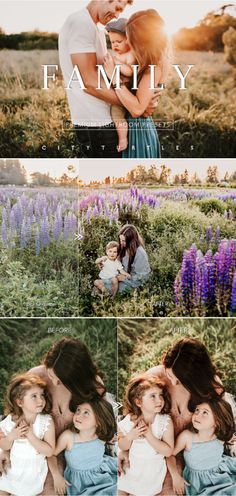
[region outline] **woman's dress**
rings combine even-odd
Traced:
[[[128,127],[128,145],[127,149],[122,152],[122,158],[160,158],[161,156],[159,139],[158,136],[154,121],[151,117],[144,118],[146,117],[133,118],[129,113],[127,117]]]

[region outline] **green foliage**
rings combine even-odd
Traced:
[[[193,201],[187,202],[180,202],[164,201],[159,208],[153,210],[144,206],[140,213],[140,217],[136,219],[135,225],[144,239],[152,272],[150,279],[144,286],[128,294],[117,295],[113,301],[108,293],[105,293],[102,299],[97,295],[93,295],[93,282],[98,276],[99,271],[95,264],[95,260],[104,254],[106,245],[108,241],[117,239],[121,223],[114,222],[110,225],[108,220],[101,218],[92,218],[90,223],[86,223],[84,238],[80,241],[79,258],[79,274],[80,284],[79,315],[86,316],[94,315],[98,317],[112,316],[121,317],[169,316],[175,314],[174,291],[174,280],[180,268],[184,250],[189,248],[194,242],[204,253],[210,248],[214,251],[218,248],[214,238],[209,246],[205,238],[207,226],[211,226],[214,235],[219,225],[222,238],[236,238],[236,229],[233,221],[226,220],[223,214],[229,203],[217,211],[218,201],[221,208],[223,202],[216,200],[205,204],[205,199],[198,202]],[[205,207],[201,209],[201,201]]]
[[[58,46],[58,35],[55,33],[45,33],[37,31],[31,31],[33,32],[28,32],[16,34],[11,34],[7,35],[0,32],[0,49],[27,50],[36,50],[34,49],[47,50],[52,49],[56,50]]]
[[[224,202],[218,199],[212,198],[204,198],[206,199],[198,200],[194,200],[193,203],[194,204],[198,206],[201,212],[202,212],[206,215],[212,214],[213,212],[217,212],[221,214],[223,214],[224,213],[226,209],[225,204]]]
[[[54,50],[13,51],[0,51],[0,64],[2,68],[0,79],[0,100],[2,104],[0,115],[0,153],[1,157],[34,158],[79,157],[80,153],[75,134],[71,128],[69,110],[62,78],[58,72],[56,83],[50,82],[48,91],[42,91],[43,81],[41,64],[58,64],[58,53]],[[187,91],[179,91],[179,81],[171,71],[166,91],[160,97],[154,117],[161,121],[174,121],[174,129],[158,131],[162,149],[162,157],[213,157],[233,158],[236,154],[235,109],[234,77],[222,55],[203,52],[182,52],[175,53],[175,59],[180,65],[192,63],[194,67],[187,78]],[[165,183],[168,170],[165,170],[159,182]],[[148,180],[153,181],[152,170]],[[46,149],[41,148],[46,144]]]
[[[34,252],[34,248],[3,250],[0,262],[0,315],[7,317],[50,317],[48,316],[67,317],[78,316],[79,295],[78,284],[78,257],[76,243],[59,243],[59,246],[55,243],[50,247],[44,248],[38,257]]]
[[[139,373],[161,363],[161,359],[163,355],[172,344],[179,339],[187,336],[197,338],[205,344],[214,362],[221,373],[223,383],[227,391],[235,395],[236,391],[235,377],[236,371],[235,357],[236,339],[235,319],[202,319],[176,318],[174,319],[122,319],[118,321],[118,336],[119,372],[119,401],[123,401],[124,393],[127,383],[132,374]]]
[[[75,337],[81,339],[88,347],[95,362],[98,366],[108,391],[116,395],[117,381],[117,355],[116,353],[117,343],[116,319],[2,319],[0,322],[0,415],[3,409],[5,391],[10,379],[13,374],[24,372],[41,363],[44,355],[52,344],[64,337]]]

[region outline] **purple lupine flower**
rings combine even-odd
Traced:
[[[215,238],[216,242],[219,242],[220,241],[221,233],[220,228],[218,225],[216,229]]]
[[[232,312],[236,312],[236,271],[235,269],[233,276],[232,287],[231,294],[230,307],[230,311]]]
[[[39,255],[41,247],[40,240],[40,236],[38,226],[35,231],[35,242],[36,254]]]
[[[211,226],[208,226],[206,229],[206,240],[209,244],[212,239],[212,230]]]

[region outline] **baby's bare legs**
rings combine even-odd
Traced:
[[[3,491],[0,490],[0,496],[10,496],[10,493]]]
[[[100,279],[94,281],[94,286],[102,292],[105,290],[104,284],[102,280]]]
[[[125,118],[125,108],[117,105],[115,105],[111,107],[111,114],[117,131],[118,137],[118,151],[122,151],[126,149],[128,145],[128,124]]]
[[[113,298],[116,296],[118,289],[119,284],[118,279],[117,277],[113,277],[111,282],[112,288],[112,292]]]
[[[118,490],[118,496],[129,496],[129,493],[122,491]]]

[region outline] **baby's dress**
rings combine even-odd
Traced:
[[[223,455],[224,446],[218,439],[214,439],[207,442],[193,442],[190,450],[184,450],[185,467],[183,473],[183,478],[190,483],[190,486],[186,486],[186,495],[191,496],[236,496],[236,459],[225,455]]]
[[[133,441],[130,448],[129,453],[130,468],[127,469],[125,474],[119,477],[118,485],[118,489],[136,496],[153,496],[161,491],[166,474],[167,469],[164,455],[157,452],[148,442],[144,437]],[[151,427],[153,435],[158,439],[162,439],[163,435],[167,428],[170,418],[170,416],[166,414],[157,414]],[[133,428],[134,423],[128,414],[118,425],[123,434],[126,435]]]
[[[8,469],[7,473],[0,476],[0,490],[5,491],[16,496],[36,496],[42,492],[48,469],[47,461],[45,455],[39,454],[29,441],[26,439],[18,439],[13,442],[10,454],[11,467]],[[49,426],[51,419],[51,415],[42,414],[38,414],[33,425],[33,431],[35,436],[42,440]],[[6,435],[10,433],[16,425],[9,414],[4,420],[0,422],[0,428],[3,432]]]
[[[92,496],[117,496],[117,459],[114,458],[105,454],[105,443],[98,439],[97,439],[86,442],[74,442],[71,450],[65,450],[66,468],[64,474],[65,479],[72,485],[67,488],[67,494],[73,496],[81,495]]]

